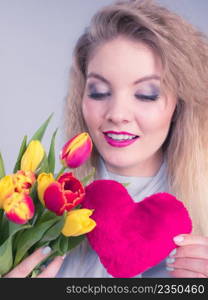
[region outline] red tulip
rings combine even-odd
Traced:
[[[62,163],[65,167],[74,168],[76,168],[83,164],[90,156],[92,149],[92,141],[88,133],[84,132],[74,137],[65,144],[60,154],[60,158]]]
[[[79,204],[83,199],[85,192],[84,188],[79,180],[75,177],[74,177],[72,173],[65,173],[59,177],[58,180],[50,184],[46,189],[43,196],[45,207],[54,212],[58,215],[63,215],[64,211],[68,211]]]

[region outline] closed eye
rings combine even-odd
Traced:
[[[90,98],[97,100],[101,100],[106,98],[110,96],[111,95],[108,91],[108,93],[91,93],[87,96]]]
[[[137,94],[136,93],[135,97],[140,100],[145,101],[156,101],[159,97],[159,95],[158,94],[152,95]]]

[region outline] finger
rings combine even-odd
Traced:
[[[173,239],[176,245],[182,246],[187,245],[195,245],[193,244],[208,246],[208,237],[201,236],[197,235],[187,234],[183,234],[181,235],[175,236]]]
[[[175,254],[171,255],[171,257],[191,258],[206,259],[208,259],[208,246],[200,245],[184,245],[186,246],[182,246],[178,247],[175,251]]]
[[[59,270],[62,264],[65,257],[66,256],[57,256],[44,270],[44,271],[40,273],[37,277],[38,278],[51,278],[55,277]]]
[[[171,276],[171,277],[184,278],[204,278],[207,277],[202,274],[197,272],[193,272],[188,270],[180,269],[174,269],[173,271],[169,271],[169,272]]]
[[[47,246],[48,247],[38,249],[32,254],[25,259],[16,267],[11,271],[4,276],[6,278],[23,278],[29,275],[31,272],[35,267],[38,264],[51,253],[51,248]]]
[[[170,268],[179,269],[183,269],[189,271],[203,274],[206,277],[208,277],[208,260],[202,259],[184,258],[168,258],[166,261],[168,267]]]

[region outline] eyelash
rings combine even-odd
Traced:
[[[156,101],[159,97],[159,95],[155,94],[157,95],[148,95],[138,94],[140,95],[135,95],[136,98],[141,100],[144,101]]]
[[[159,95],[155,94],[157,95],[148,95],[138,94],[140,95],[135,95],[136,98],[143,101],[156,101],[159,97]],[[89,97],[96,100],[102,100],[112,95],[109,93],[91,93],[93,94],[89,94],[88,97]]]
[[[92,93],[87,96],[89,97],[96,100],[101,100],[110,96],[112,94],[108,93]]]

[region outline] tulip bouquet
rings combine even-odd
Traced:
[[[50,116],[35,133],[28,143],[26,135],[22,142],[17,160],[12,174],[7,175],[5,169],[1,153],[0,156],[0,228],[1,232],[0,237],[0,277],[7,273],[35,250],[40,247],[49,246],[52,248],[52,253],[49,258],[50,259],[58,255],[63,255],[79,244],[84,238],[86,233],[91,231],[96,225],[95,221],[90,218],[93,210],[82,208],[81,204],[85,194],[85,186],[93,176],[94,171],[84,178],[80,180],[73,175],[68,169],[73,169],[78,167],[86,161],[90,156],[92,149],[92,142],[90,136],[86,133],[81,133],[68,141],[63,147],[60,154],[60,159],[63,166],[56,176],[54,173],[55,167],[55,144],[56,130],[52,136],[49,150],[47,155],[43,147],[41,141],[52,116]],[[40,265],[29,275],[34,278],[39,270]]]

